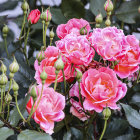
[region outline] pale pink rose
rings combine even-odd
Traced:
[[[63,111],[62,110],[64,109],[65,105],[65,97],[62,95],[56,92],[55,92],[53,88],[49,88],[45,86],[44,87],[43,92],[41,100],[37,109],[33,115],[32,117],[35,121],[35,122],[39,124],[41,129],[43,129],[46,133],[53,134],[54,122],[58,122],[64,119],[65,115]],[[38,96],[36,101],[35,103],[34,110],[39,100],[40,94],[41,96],[42,85],[38,85],[36,88],[36,92]],[[26,108],[29,114],[30,112],[33,104],[33,100],[31,96],[30,99],[28,103],[27,104]]]
[[[69,94],[70,92],[70,97],[71,97],[70,101],[72,105],[70,109],[70,111],[73,115],[77,117],[81,120],[84,121],[88,119],[90,117],[83,112],[83,108],[80,101],[79,92],[78,82],[76,82],[72,88],[71,87]],[[84,100],[84,97],[81,98]]]
[[[101,28],[94,29],[92,34],[89,38],[90,41],[92,46],[93,46],[99,55],[101,55],[104,60],[115,61],[119,58],[120,58],[127,52],[129,48],[128,46],[124,46],[123,44],[124,40],[123,42],[125,36],[124,35],[123,31],[119,29],[118,29],[115,27],[105,27],[107,28],[99,29]]]
[[[42,73],[44,68],[45,68],[45,72],[47,73],[47,78],[45,82],[46,85],[49,85],[55,82],[55,79],[56,77],[54,64],[57,60],[60,54],[59,50],[57,50],[59,49],[53,46],[48,46],[48,47],[44,53],[45,53],[45,59],[43,59],[40,63],[40,64],[39,66],[37,59],[35,62],[34,66],[36,71],[35,75],[35,79],[36,79],[38,84],[41,84],[42,82],[40,78],[40,74]],[[65,65],[64,68],[64,72],[66,80],[70,78],[73,74],[74,69],[73,71],[71,64],[65,59],[67,58],[62,57],[62,59]],[[58,75],[58,79],[57,80],[58,82],[62,82],[63,80],[63,75],[61,70]]]
[[[136,37],[132,35],[128,35],[127,37],[126,35],[126,39],[124,45],[124,46],[128,46],[130,48],[128,52],[120,59],[118,60],[119,62],[115,67],[114,69],[117,74],[120,78],[126,78],[130,75],[137,71],[139,69],[140,59],[140,52],[139,41],[135,38]]]
[[[94,48],[91,48],[90,44],[87,39],[86,36],[78,36],[70,34],[65,37],[65,38],[58,41],[56,41],[56,45],[57,47],[61,52],[72,64],[79,65],[83,65],[87,66],[92,60],[95,54],[94,50],[92,49]]]
[[[73,33],[73,34],[80,35],[80,30],[81,28],[86,26],[86,27],[88,34],[91,28],[88,22],[89,21],[87,21],[83,19],[79,19],[73,18],[74,19],[70,19],[66,24],[62,24],[58,26],[56,32],[57,32],[57,36],[61,39],[65,37],[67,35]]]
[[[102,67],[97,70],[95,69],[90,69],[84,73],[82,77],[81,88],[81,93],[85,98],[84,104],[84,108],[87,110],[94,110],[97,112],[102,112],[103,108],[107,107],[106,106],[111,108],[112,109],[118,109],[118,107],[116,104],[117,101],[124,97],[127,91],[127,87],[125,83],[123,83],[117,79],[115,72],[111,69],[110,68]]]

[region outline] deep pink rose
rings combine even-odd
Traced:
[[[118,107],[116,104],[117,101],[124,97],[127,91],[127,87],[125,83],[123,83],[117,79],[115,72],[112,69],[103,67],[97,70],[95,69],[90,69],[84,73],[82,77],[81,88],[81,93],[85,98],[84,104],[84,108],[87,110],[94,110],[97,112],[101,112],[106,106],[111,108],[112,109],[118,109]]]
[[[40,64],[39,66],[37,59],[35,62],[34,66],[36,71],[35,75],[35,79],[36,79],[38,84],[41,84],[42,82],[40,78],[40,74],[42,73],[44,68],[45,68],[45,72],[47,73],[47,78],[45,82],[46,85],[50,85],[50,84],[55,82],[55,79],[56,77],[54,64],[57,60],[60,54],[58,48],[57,48],[53,46],[48,46],[45,52],[44,51],[45,55],[45,59],[43,59],[40,63]],[[65,65],[64,68],[64,72],[66,80],[70,78],[73,74],[73,69],[70,67],[72,67],[70,63],[65,59],[67,58],[62,57],[62,59]],[[61,70],[58,75],[58,79],[57,80],[58,82],[62,82],[63,80],[63,75]]]
[[[27,20],[28,18],[28,23],[30,20],[31,24],[36,24],[38,21],[40,17],[40,13],[41,14],[39,10],[37,9],[33,10],[29,13]]]
[[[139,69],[140,59],[140,52],[139,41],[135,38],[136,37],[132,35],[128,35],[127,37],[126,35],[126,42],[125,40],[124,46],[128,46],[130,48],[128,52],[123,56],[124,57],[118,60],[119,62],[115,67],[114,69],[117,74],[120,78],[126,78],[130,75],[137,71]]]
[[[70,34],[71,35],[67,35],[65,38],[58,41],[56,41],[56,45],[57,47],[68,60],[73,64],[79,65],[83,65],[87,66],[92,60],[95,54],[94,50],[92,49],[94,48],[91,48],[90,44],[87,39],[86,36],[78,36]]]
[[[123,31],[119,29],[118,29],[115,27],[105,27],[107,28],[99,29],[101,28],[94,29],[92,35],[90,35],[89,39],[91,43],[92,46],[94,47],[98,54],[102,56],[104,60],[115,61],[119,58],[120,58],[127,52],[129,48],[128,46],[124,46],[123,44],[124,40],[123,42],[125,36],[124,35]]]
[[[65,106],[65,97],[62,95],[56,92],[55,92],[53,88],[49,88],[45,86],[44,85],[43,94],[41,100],[37,109],[33,115],[32,117],[35,121],[35,122],[39,124],[41,129],[43,129],[46,133],[53,134],[54,122],[58,122],[62,120],[65,116],[63,110]],[[36,101],[35,103],[34,110],[36,106],[38,101],[41,94],[42,85],[40,85],[36,87],[36,92],[38,96]],[[30,113],[33,103],[33,101],[32,96],[27,104],[26,108],[28,112],[29,113]]]
[[[62,24],[58,26],[56,32],[57,32],[57,36],[61,39],[65,37],[67,35],[72,33],[78,35],[80,35],[80,30],[81,28],[86,26],[86,27],[88,34],[91,29],[90,25],[89,25],[88,21],[87,21],[83,19],[79,19],[73,18],[74,19],[70,19],[66,24]]]
[[[69,94],[70,92],[70,97],[71,97],[70,101],[72,105],[70,109],[70,111],[73,115],[77,117],[81,120],[84,121],[88,119],[90,117],[84,113],[83,110],[80,100],[79,95],[79,91],[78,82],[76,82],[72,88],[71,87]],[[84,97],[81,98],[84,100]]]

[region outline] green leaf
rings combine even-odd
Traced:
[[[55,24],[63,24],[67,22],[67,20],[64,16],[61,10],[62,9],[56,8],[51,8],[52,20]]]
[[[0,127],[0,140],[5,140],[10,136],[14,134],[14,131],[13,130],[6,127],[2,127],[1,129]]]
[[[10,116],[9,121],[10,119],[10,124],[15,127],[18,123],[21,118],[18,112],[16,107],[15,107]],[[22,114],[24,114],[24,113],[26,110],[26,105],[28,102],[30,95],[28,94],[25,98],[21,103],[20,105],[19,103],[19,108]]]
[[[115,138],[113,139],[110,140],[131,140],[135,137],[131,134],[126,134],[128,135],[123,135]]]
[[[135,23],[140,20],[140,14],[138,12],[138,8],[140,4],[140,1],[138,0],[131,0],[133,1],[129,1],[123,2],[119,8],[120,9],[117,9],[116,13],[115,13],[118,19],[126,23],[132,24]]]
[[[52,137],[49,135],[45,133],[41,133],[36,131],[30,130],[24,130],[26,131],[22,131],[18,136],[17,140],[52,140]]]
[[[106,15],[106,13],[104,9],[104,5],[106,1],[107,0],[90,0],[90,9],[95,16],[97,16],[101,11],[101,13],[103,16],[104,18]]]
[[[139,108],[140,106],[140,93],[137,93],[131,98],[130,103],[137,105]]]
[[[83,138],[83,133],[79,130],[73,127],[71,127],[72,138],[74,138],[76,140],[82,140]]]
[[[0,126],[1,128],[4,124],[0,119]]]
[[[126,120],[122,119],[118,118],[120,119],[114,119],[110,122],[108,123],[107,128],[105,133],[104,138],[113,138],[121,135],[124,134],[129,126],[128,122]]]
[[[71,132],[72,131],[68,131],[68,132],[64,134],[63,140],[71,140],[71,135],[72,137]]]
[[[85,14],[85,11],[83,3],[82,4],[81,0],[62,0],[62,6],[61,4],[62,11],[65,17],[69,19],[72,18],[83,18]]]
[[[122,106],[125,112],[126,117],[129,123],[129,124],[138,129],[140,129],[140,113],[139,113],[131,107],[132,106],[126,105],[121,103]]]
[[[10,1],[8,0],[8,1],[1,4],[0,5],[0,12],[2,12],[6,10],[11,10],[15,8],[18,4],[18,1]]]

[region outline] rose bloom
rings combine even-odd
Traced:
[[[63,110],[65,106],[65,97],[62,95],[56,92],[55,92],[53,88],[49,88],[45,86],[44,87],[42,97],[38,107],[32,117],[35,121],[35,122],[39,124],[41,129],[43,129],[46,133],[53,134],[54,122],[58,122],[62,120],[65,116]],[[43,85],[38,85],[36,88],[36,92],[38,97],[35,103],[34,110],[39,100],[41,94],[42,86]],[[31,96],[30,99],[28,103],[27,102],[26,110],[27,108],[28,113],[30,113],[33,103],[33,99]]]
[[[80,35],[80,29],[83,27],[85,27],[85,29],[86,27],[88,34],[91,29],[90,25],[89,25],[88,21],[87,21],[83,19],[79,19],[73,18],[74,19],[70,19],[66,24],[60,24],[57,28],[56,33],[57,31],[57,36],[61,39],[65,37],[67,35],[72,33],[78,35]]]
[[[84,108],[87,110],[94,110],[97,112],[102,112],[103,108],[107,107],[106,106],[111,108],[112,109],[118,109],[118,107],[116,104],[117,101],[124,97],[127,91],[127,87],[125,83],[123,83],[117,79],[115,72],[111,69],[110,68],[102,67],[97,70],[95,69],[90,69],[83,74],[81,84],[81,94],[85,97],[84,104]]]
[[[126,35],[126,40],[124,44],[125,46],[129,46],[130,48],[128,52],[126,53],[124,57],[118,60],[119,62],[115,67],[114,69],[117,74],[120,78],[126,78],[130,75],[137,71],[139,69],[140,59],[140,51],[139,42],[135,37],[134,35],[128,35],[127,37]]]
[[[62,53],[72,64],[79,65],[83,65],[87,66],[92,60],[95,54],[94,50],[90,46],[90,44],[87,39],[86,36],[78,36],[71,34],[69,36],[68,34],[65,38],[58,41],[56,41],[56,45],[57,47]]]
[[[123,44],[124,34],[122,30],[118,29],[115,27],[105,27],[107,28],[99,29],[101,28],[94,29],[92,35],[90,35],[89,39],[91,43],[91,44],[95,49],[99,55],[101,55],[104,60],[114,61],[126,54],[126,53],[129,48],[128,46],[121,45]]]
[[[48,46],[45,52],[44,51],[45,55],[45,59],[43,59],[40,63],[40,65],[39,65],[37,60],[35,61],[34,66],[36,71],[35,75],[35,79],[36,79],[38,84],[41,84],[42,82],[42,80],[40,79],[40,75],[43,71],[45,67],[45,71],[47,74],[47,78],[45,82],[46,85],[49,85],[55,82],[56,75],[55,73],[55,69],[54,65],[58,58],[60,54],[58,48],[57,48],[53,46]],[[67,58],[62,57],[62,61],[63,60],[65,66],[64,67],[64,72],[66,80],[70,78],[73,74],[74,70],[73,71],[71,64],[65,59]],[[57,80],[58,82],[62,82],[63,80],[63,75],[61,70],[58,75],[58,79]]]
[[[69,94],[70,92],[70,97],[71,97],[70,101],[72,105],[70,109],[70,111],[73,115],[77,117],[81,120],[84,121],[88,119],[90,117],[83,112],[83,108],[80,101],[79,92],[78,82],[76,82],[70,90]],[[84,97],[81,98],[84,100]],[[76,96],[76,100],[75,98]],[[91,113],[93,113],[92,111]]]
[[[40,13],[41,14],[39,10],[37,9],[33,10],[29,13],[27,20],[28,18],[28,22],[31,22],[31,24],[36,24],[38,21],[40,17]]]

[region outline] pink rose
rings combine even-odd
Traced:
[[[37,9],[33,10],[29,13],[28,19],[27,17],[29,23],[30,20],[31,24],[36,24],[38,21],[40,17],[40,13],[41,14],[39,10]]]
[[[95,54],[94,50],[90,46],[90,44],[87,39],[86,36],[78,36],[70,34],[71,35],[67,35],[65,38],[58,41],[56,41],[56,45],[57,47],[68,60],[73,64],[79,65],[83,65],[87,66],[92,60]]]
[[[72,33],[78,35],[80,35],[80,29],[85,26],[86,26],[86,27],[88,34],[91,29],[90,25],[89,24],[86,20],[82,19],[78,19],[74,18],[72,19],[70,19],[66,24],[62,24],[58,26],[56,32],[57,32],[57,36],[61,39],[65,37],[67,35]]]
[[[53,46],[48,46],[45,52],[44,51],[45,55],[45,59],[42,60],[40,64],[41,65],[38,65],[38,61],[36,59],[34,66],[36,71],[35,75],[35,79],[36,79],[38,84],[41,84],[42,82],[40,78],[40,74],[42,73],[44,68],[45,68],[45,72],[47,73],[47,78],[45,82],[46,85],[50,85],[50,84],[55,82],[55,79],[56,77],[54,64],[57,60],[60,54],[58,48],[57,48]],[[67,58],[62,57],[62,59],[65,65],[64,68],[64,72],[66,80],[70,78],[72,76],[73,72],[72,73],[73,69],[71,68],[71,64],[65,59]],[[62,82],[63,80],[63,75],[61,70],[58,75],[58,79],[57,80],[58,82]]]
[[[84,108],[87,110],[95,110],[96,112],[100,112],[107,106],[111,108],[112,109],[118,109],[118,107],[116,104],[117,101],[124,97],[127,91],[127,87],[125,83],[123,83],[117,79],[115,72],[112,69],[103,67],[97,70],[95,69],[90,69],[84,73],[82,77],[81,88],[81,93],[85,98],[84,104]]]
[[[35,122],[39,124],[41,129],[43,129],[46,133],[53,134],[54,122],[58,122],[62,120],[65,116],[63,110],[65,106],[65,97],[62,95],[56,92],[55,92],[53,88],[49,88],[45,86],[44,85],[43,94],[41,100],[38,107],[32,117],[35,121]],[[34,110],[36,106],[40,96],[42,88],[42,85],[38,85],[36,88],[36,92],[38,96],[36,101],[35,103]],[[33,103],[33,101],[32,96],[27,104],[26,108],[28,112],[29,113],[30,113]]]
[[[70,97],[71,97],[70,101],[72,105],[70,109],[70,111],[73,115],[77,117],[81,120],[84,121],[88,119],[90,117],[83,112],[83,108],[80,101],[79,95],[79,91],[78,82],[76,82],[72,88],[71,87],[69,94],[70,92]],[[84,97],[81,98],[84,100]],[[76,98],[79,100],[74,99]]]
[[[124,34],[122,30],[118,29],[115,27],[105,27],[107,28],[99,29],[101,28],[94,29],[92,35],[90,35],[89,39],[91,43],[92,46],[94,47],[98,54],[102,56],[104,60],[114,61],[123,56],[127,52],[129,48],[128,46],[124,46],[123,44]]]
[[[119,62],[115,67],[114,69],[117,74],[120,78],[126,78],[130,75],[137,71],[139,69],[140,59],[140,52],[139,41],[135,38],[136,37],[132,35],[128,35],[127,37],[126,35],[126,40],[124,44],[124,46],[128,46],[130,48],[128,52],[126,53],[124,57],[118,60]]]

